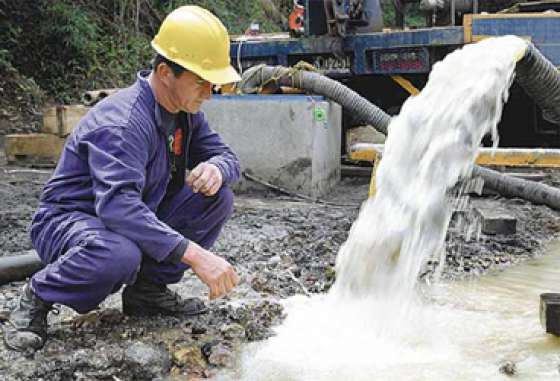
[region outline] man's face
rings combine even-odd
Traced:
[[[212,93],[212,84],[209,82],[204,80],[194,73],[187,71],[183,71],[179,76],[172,75],[167,77],[166,86],[169,98],[174,105],[181,111],[192,113],[198,112],[203,102],[211,97]]]

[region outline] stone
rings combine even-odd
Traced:
[[[500,364],[500,365],[499,369],[500,373],[510,376],[514,376],[517,372],[516,365],[514,362],[510,361],[505,361],[504,363]]]
[[[132,343],[125,351],[124,360],[137,375],[156,377],[167,374],[170,368],[170,361],[169,354],[164,350],[152,345],[137,341]]]
[[[188,367],[189,369],[197,371],[205,369],[207,366],[206,360],[204,358],[200,348],[197,346],[193,345],[191,346],[181,347],[177,349],[173,352],[173,362],[177,365],[183,367]]]
[[[502,234],[503,235],[513,234],[516,232],[517,220],[515,217],[502,210],[477,207],[475,210],[481,221],[481,229],[482,233],[490,235]]]
[[[233,323],[229,324],[225,324],[220,327],[220,331],[225,338],[229,340],[232,340],[244,338],[246,333],[245,328],[241,325],[236,323]]]
[[[560,336],[560,293],[544,293],[540,295],[540,323],[547,333],[557,336]]]
[[[2,321],[6,321],[9,319],[10,311],[11,313],[10,309],[4,307],[0,307],[0,322]]]
[[[253,321],[247,323],[245,328],[246,332],[246,336],[247,340],[251,342],[263,340],[272,336],[273,335],[272,330],[267,327],[261,323]]]
[[[203,350],[204,354],[208,360],[208,363],[215,366],[223,368],[228,368],[232,366],[234,362],[234,357],[231,349],[224,344],[219,342],[207,343],[209,344],[204,345]]]
[[[269,293],[274,293],[275,289],[274,288],[274,284],[271,282],[269,282],[268,277],[263,273],[257,273],[259,274],[255,274],[251,280],[250,285],[251,283],[251,288],[258,292]]]

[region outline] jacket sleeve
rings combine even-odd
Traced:
[[[207,162],[216,165],[220,170],[222,174],[224,184],[231,184],[237,182],[240,177],[240,166],[238,158],[228,145],[224,143],[218,133],[217,133],[210,128],[203,113],[199,113],[192,115],[193,132],[189,147],[188,169],[192,169],[201,162]]]
[[[138,128],[128,126],[126,127],[105,127],[97,129],[87,134],[80,144],[85,146],[92,182],[94,197],[94,203],[96,214],[109,229],[124,236],[137,244],[142,252],[159,262],[165,260],[181,242],[185,242],[183,236],[158,219],[145,203],[142,198],[145,182],[145,169],[149,159],[150,138]]]

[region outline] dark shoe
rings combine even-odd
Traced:
[[[139,316],[168,315],[175,316],[193,316],[205,313],[207,309],[203,301],[197,298],[192,298],[184,299],[164,285],[155,284],[144,280],[138,280],[135,284],[126,286],[122,294],[123,309],[124,315]]]
[[[46,303],[34,294],[29,284],[25,284],[16,307],[11,313],[4,329],[4,340],[7,347],[17,351],[37,350],[43,347],[47,337],[47,316],[49,312],[54,309],[51,303]]]

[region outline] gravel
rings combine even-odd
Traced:
[[[346,178],[328,199],[332,204],[311,203],[271,192],[238,195],[233,215],[213,250],[234,264],[241,278],[241,283],[230,296],[209,303],[209,313],[192,318],[130,318],[122,315],[120,294],[111,295],[97,310],[80,316],[64,306],[58,315],[49,314],[49,340],[43,349],[34,354],[21,354],[9,351],[0,342],[0,380],[142,380],[204,378],[211,377],[219,368],[235,366],[240,347],[248,342],[265,339],[273,334],[272,329],[286,317],[279,300],[295,294],[309,294],[327,291],[335,280],[334,266],[337,253],[358,213],[360,204],[367,195],[368,178]],[[449,229],[446,249],[444,277],[451,279],[473,278],[490,271],[496,271],[536,256],[547,241],[556,236],[560,230],[560,215],[547,207],[531,205],[523,201],[484,197],[473,199],[470,208],[462,214],[476,225],[476,217],[472,209],[478,206],[501,206],[518,219],[516,233],[512,235],[467,234],[464,226],[454,222]],[[49,178],[49,171],[26,172],[24,168],[5,167],[0,159],[0,256],[16,255],[32,248],[28,235],[28,227],[36,207],[43,183]],[[184,296],[206,297],[207,291],[191,273],[187,272],[182,281],[172,287]],[[14,306],[22,281],[0,286],[0,320],[5,319],[7,309]],[[425,264],[421,279],[433,278],[438,259],[434,258]],[[560,176],[554,172],[547,173],[545,181],[554,184]]]

